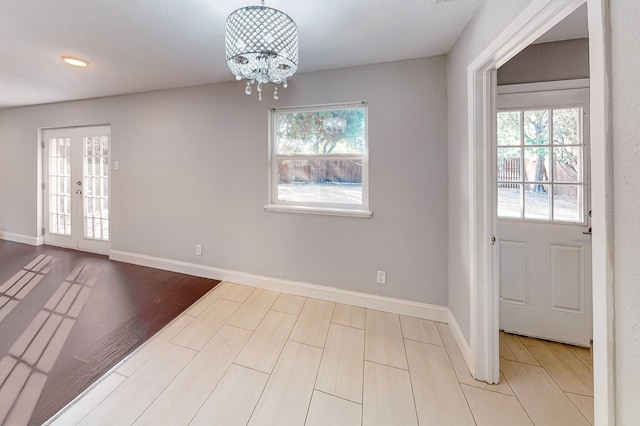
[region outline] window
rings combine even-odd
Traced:
[[[584,222],[585,188],[587,179],[584,170],[584,159],[586,146],[583,139],[583,107],[563,107],[561,108],[505,110],[497,113],[497,170],[498,218],[509,218],[569,222]]]
[[[359,216],[370,216],[368,209],[368,154],[367,131],[367,109],[364,103],[292,109],[276,109],[271,112],[270,159],[270,204],[265,207],[271,210],[306,212]]]

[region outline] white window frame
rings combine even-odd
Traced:
[[[273,109],[269,111],[269,172],[268,197],[269,203],[264,206],[266,210],[273,211],[357,217],[371,217],[372,213],[369,209],[369,147],[368,124],[368,105],[364,102],[353,102],[349,103],[332,104],[298,107],[292,107]],[[275,126],[276,113],[312,112],[325,111],[346,110],[348,109],[364,109],[365,129],[365,147],[364,154],[334,154],[320,155],[308,154],[286,155],[277,155],[276,151]],[[278,200],[278,163],[280,159],[319,160],[362,160],[362,205],[356,205],[341,203],[317,203],[284,201]]]

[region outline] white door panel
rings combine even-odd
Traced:
[[[588,235],[583,235],[584,226],[561,224],[508,221],[498,220],[500,240],[500,286],[501,290],[500,313],[500,328],[508,332],[584,346],[588,346],[592,335],[591,286],[590,268],[586,266],[591,254],[590,239]],[[522,241],[511,241],[516,238]]]
[[[592,335],[591,248],[590,234],[583,233],[589,228],[589,190],[588,89],[565,91],[511,94],[498,96],[495,181],[497,190],[496,225],[498,252],[500,292],[500,328],[508,332],[584,346],[589,346]]]

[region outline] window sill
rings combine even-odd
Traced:
[[[294,205],[279,205],[269,204],[264,206],[265,210],[270,211],[293,213],[311,214],[336,216],[355,217],[368,218],[372,217],[373,213],[367,210],[360,210],[346,209],[327,207],[314,207]]]

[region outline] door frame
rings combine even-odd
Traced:
[[[612,220],[613,216],[611,134],[609,122],[610,108],[608,71],[610,67],[609,48],[609,19],[606,0],[533,0],[515,20],[469,65],[467,70],[468,88],[469,209],[470,309],[470,367],[475,379],[497,384],[499,377],[499,286],[497,274],[497,246],[492,243],[492,237],[496,235],[495,190],[492,184],[493,165],[492,149],[495,130],[496,70],[505,63],[583,4],[588,4],[590,71],[591,190],[592,226],[592,267],[594,390],[594,411],[596,424],[615,424],[615,393],[613,311]]]
[[[45,132],[50,130],[69,129],[77,129],[97,127],[109,127],[110,131],[109,144],[110,153],[112,148],[111,123],[101,123],[97,124],[90,124],[63,126],[40,127],[37,131],[37,206],[37,240],[36,245],[41,245],[46,244],[45,239],[45,225],[47,218],[47,212],[44,211],[47,204],[44,199],[46,192],[43,187],[47,178],[44,173],[45,167],[44,162],[49,160],[44,158],[45,148],[46,142],[44,136]],[[110,229],[109,250],[102,250],[90,248],[69,248],[75,250],[89,252],[108,256],[111,251],[112,234]],[[109,217],[111,220],[111,188],[111,154],[109,157]]]

